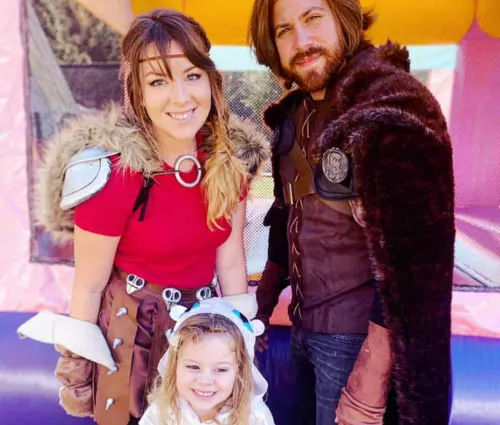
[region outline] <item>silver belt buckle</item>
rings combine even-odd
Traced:
[[[181,301],[182,296],[180,291],[178,289],[172,288],[165,288],[162,292],[162,297],[165,302],[168,312],[171,308],[171,307],[177,304]]]
[[[196,292],[196,299],[199,301],[205,300],[211,298],[212,296],[212,290],[210,289],[211,288],[206,286],[199,288]]]
[[[145,281],[144,279],[133,274],[128,274],[126,278],[126,293],[130,295],[141,289],[145,286]]]

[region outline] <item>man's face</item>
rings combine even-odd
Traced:
[[[343,53],[339,35],[340,29],[331,10],[324,0],[276,0],[273,7],[274,38],[284,73],[301,88],[311,93],[313,98],[321,100],[324,96],[326,86],[331,75],[338,69],[343,59]]]

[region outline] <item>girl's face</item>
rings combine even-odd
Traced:
[[[176,372],[177,376],[176,385],[179,395],[188,402],[201,421],[213,418],[224,403],[232,394],[237,372],[237,364],[233,338],[226,334],[207,334],[198,342],[186,340],[179,350]]]
[[[209,114],[211,106],[211,87],[207,72],[194,66],[185,56],[178,43],[172,41],[168,52],[169,56],[178,55],[167,60],[171,73],[171,78],[167,75],[157,49],[150,45],[142,55],[143,60],[140,65],[141,79],[143,94],[143,105],[148,115],[151,120],[154,134],[160,144],[191,143],[195,140],[195,135],[205,123]]]

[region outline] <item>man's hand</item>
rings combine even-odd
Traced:
[[[255,348],[258,352],[262,352],[268,349],[269,347],[268,342],[268,338],[267,329],[265,333],[257,337],[256,340]]]

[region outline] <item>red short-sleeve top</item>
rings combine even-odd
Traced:
[[[214,275],[216,250],[229,236],[231,229],[227,221],[220,221],[222,228],[209,229],[206,222],[207,210],[200,184],[190,189],[178,183],[174,174],[160,174],[155,176],[155,182],[150,191],[149,198],[143,222],[138,219],[142,208],[133,213],[133,208],[144,181],[142,173],[122,169],[117,164],[119,156],[111,157],[112,171],[109,180],[103,189],[91,198],[75,207],[75,225],[87,231],[103,235],[121,237],[117,250],[114,265],[128,273],[135,274],[152,283],[180,288],[196,288],[210,283]],[[197,171],[194,166],[190,172],[181,173],[184,181],[195,181]],[[165,170],[172,168],[165,164]]]

